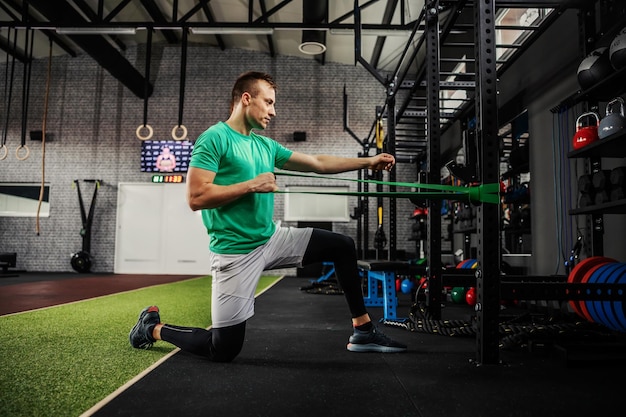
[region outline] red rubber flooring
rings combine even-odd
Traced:
[[[78,274],[69,272],[49,274],[26,273],[4,278],[0,274],[0,315],[20,312],[67,303],[100,296],[122,292],[149,286],[179,281],[195,277],[187,275],[166,275]]]

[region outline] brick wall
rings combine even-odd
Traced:
[[[0,217],[0,251],[18,253],[18,268],[30,271],[71,271],[70,256],[82,247],[80,207],[73,180],[102,179],[96,202],[91,245],[94,272],[112,272],[114,263],[117,183],[150,181],[151,174],[140,172],[140,142],[135,135],[136,128],[143,123],[143,100],[134,95],[87,56],[53,58],[46,131],[53,136],[45,148],[45,180],[50,186],[50,217],[40,219],[40,235],[35,232],[36,218]],[[361,66],[348,66],[329,63],[322,66],[312,60],[281,56],[273,58],[261,53],[239,50],[225,50],[191,45],[188,49],[183,122],[192,141],[210,125],[227,117],[230,91],[237,74],[252,69],[272,73],[279,84],[276,107],[278,116],[264,133],[294,150],[309,153],[325,153],[354,157],[363,149],[343,128],[343,89],[345,84],[349,98],[349,126],[361,138],[367,137],[375,115],[375,106],[383,104],[385,93],[383,86]],[[154,92],[148,102],[148,122],[154,129],[154,139],[169,139],[173,127],[178,124],[180,73],[180,47],[154,44],[151,71]],[[42,143],[25,139],[31,151],[29,159],[19,162],[13,154],[21,139],[21,64],[17,63],[7,133],[8,157],[0,162],[0,182],[40,182],[42,178]],[[42,129],[47,62],[44,58],[33,63],[26,131]],[[409,219],[414,207],[408,200],[398,200],[398,249],[414,250],[414,242],[407,241],[410,235]],[[124,51],[129,60],[143,73],[146,52],[140,47]],[[416,178],[415,165],[401,164],[397,168],[397,181],[410,181]],[[95,185],[80,181],[86,211],[90,204]],[[356,221],[335,224],[335,230],[356,237]],[[370,235],[372,239],[376,224],[375,201],[370,201]],[[283,197],[276,195],[276,216],[279,220],[283,213]],[[293,131],[306,131],[306,142],[293,142]],[[351,212],[357,198],[350,198]],[[308,185],[307,180],[301,179],[297,184]],[[7,109],[3,107],[3,122]],[[4,64],[0,74],[4,78]]]

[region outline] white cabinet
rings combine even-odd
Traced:
[[[208,249],[209,239],[202,222],[200,212],[193,212],[187,204],[185,194],[185,184],[149,183],[120,183],[118,187],[116,239],[114,272],[133,274],[190,274],[209,275]]]

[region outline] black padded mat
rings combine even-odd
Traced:
[[[96,416],[418,416],[546,416],[601,415],[621,409],[619,401],[624,369],[620,364],[571,367],[549,354],[541,355],[521,350],[502,352],[503,365],[476,366],[472,361],[476,355],[476,343],[474,337],[453,337],[413,332],[381,325],[381,331],[410,345],[409,351],[401,354],[353,353],[345,349],[351,331],[349,313],[343,296],[311,295],[299,289],[310,281],[303,278],[287,277],[256,300],[256,316],[249,321],[245,346],[239,357],[231,364],[216,364],[185,353],[176,354],[96,412]],[[374,316],[382,312],[378,309],[371,309]],[[400,304],[399,309],[410,307]]]

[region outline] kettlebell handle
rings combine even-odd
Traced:
[[[609,101],[606,106],[606,116],[607,116],[612,113],[612,108],[614,104],[619,103],[620,103],[620,114],[623,118],[624,116],[624,100],[623,98],[619,96]]]
[[[593,112],[587,112],[582,114],[577,118],[576,123],[576,129],[578,129],[582,127],[580,123],[580,122],[583,117],[590,116],[594,116],[596,120],[596,127],[599,125],[600,121],[600,119],[597,113]]]

